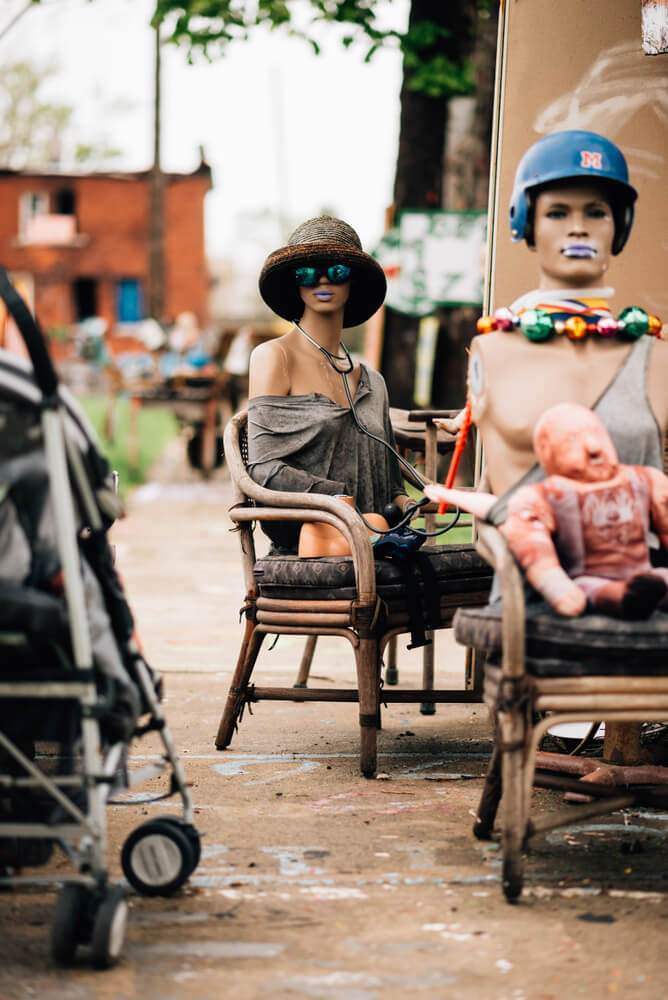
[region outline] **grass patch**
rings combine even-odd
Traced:
[[[145,482],[150,469],[159,458],[167,445],[178,433],[178,424],[173,413],[166,407],[142,407],[139,411],[137,421],[137,442],[138,458],[136,467],[130,467],[128,460],[128,437],[130,406],[128,399],[120,398],[116,403],[116,425],[114,441],[108,442],[103,435],[105,415],[108,407],[108,398],[101,396],[89,396],[78,400],[92,424],[98,436],[101,450],[107,459],[112,469],[118,472],[120,494],[125,496],[129,490]]]
[[[462,527],[458,525],[433,539],[434,543],[439,545],[452,544],[470,544],[472,541],[472,528],[470,525]],[[454,518],[450,511],[448,514],[437,518],[436,524],[434,530],[438,530],[444,527]],[[417,518],[411,522],[411,526],[424,530],[424,518]],[[459,520],[470,520],[470,515],[463,511]]]
[[[459,522],[471,522],[471,515],[462,510],[457,525],[441,535],[434,538],[434,543],[439,545],[450,544],[472,544],[472,527],[470,523],[461,527]],[[450,509],[445,514],[437,516],[435,530],[441,529],[455,519],[456,512]],[[405,483],[407,494],[417,501],[423,497],[422,493],[411,484]],[[425,529],[424,518],[418,517],[411,521],[411,526],[423,530]]]

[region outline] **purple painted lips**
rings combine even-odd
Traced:
[[[566,246],[560,253],[569,258],[580,259],[590,259],[596,257],[598,253],[597,249],[593,245],[586,243],[574,243]]]
[[[332,292],[328,290],[323,289],[315,292],[316,297],[321,300],[325,301],[329,301],[332,296]]]

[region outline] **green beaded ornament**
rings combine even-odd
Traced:
[[[647,313],[643,309],[633,306],[625,308],[621,311],[618,317],[618,322],[623,325],[623,335],[632,339],[636,339],[648,333],[649,327],[649,318]]]
[[[529,340],[535,342],[541,342],[549,338],[553,332],[553,323],[551,315],[547,311],[539,309],[528,309],[519,317],[519,324],[522,331]]]

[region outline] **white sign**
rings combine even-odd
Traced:
[[[486,212],[424,211],[408,210],[401,213],[398,226],[384,237],[375,255],[386,271],[388,279],[387,305],[401,312],[417,316],[428,315],[440,306],[480,306],[483,298],[484,266],[487,224]]]

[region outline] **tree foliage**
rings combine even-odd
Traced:
[[[430,97],[439,98],[473,93],[475,80],[470,61],[450,59],[442,51],[451,35],[439,22],[442,18],[427,18],[413,24],[404,32],[382,27],[382,10],[392,0],[255,0],[251,2],[236,0],[157,0],[152,24],[161,26],[165,38],[176,44],[186,45],[190,58],[199,51],[206,55],[223,54],[232,42],[248,39],[251,34],[263,29],[276,30],[306,40],[318,54],[320,47],[317,38],[323,26],[336,24],[342,29],[341,42],[347,48],[358,42],[365,47],[365,59],[369,61],[380,47],[398,46],[402,53],[409,87]],[[488,7],[492,0],[477,0],[478,6]]]
[[[94,166],[103,166],[120,156],[120,151],[108,141],[103,129],[98,128],[92,136],[89,131],[83,140],[73,125],[73,106],[47,98],[52,84],[58,73],[58,67],[54,65],[39,66],[26,60],[0,65],[0,166],[9,169],[43,168],[66,162]],[[121,112],[128,109],[122,106],[112,106],[111,111]]]
[[[71,106],[47,100],[41,95],[56,71],[53,67],[39,70],[27,62],[17,62],[3,67],[0,76],[0,165],[14,169],[21,169],[27,165],[44,164],[58,158],[60,141],[63,131],[69,124],[73,110]]]

